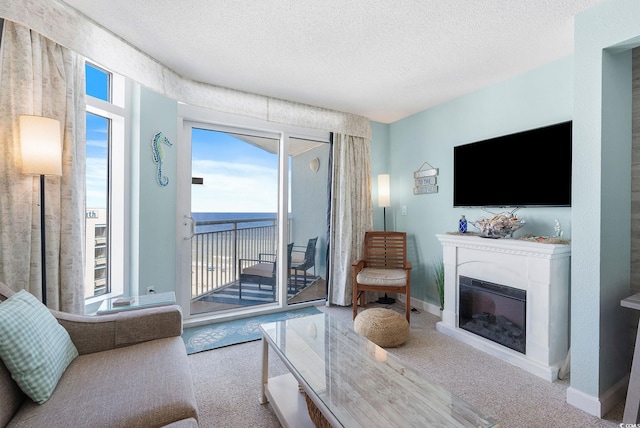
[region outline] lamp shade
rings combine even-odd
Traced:
[[[379,174],[378,177],[378,207],[390,207],[390,178],[389,174]]]
[[[62,150],[60,124],[58,120],[39,116],[21,115],[19,121],[22,161],[22,173],[26,174],[47,175],[62,175]]]

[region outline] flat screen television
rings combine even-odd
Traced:
[[[560,207],[571,206],[572,125],[569,121],[548,126],[454,147],[454,176],[453,203],[454,207]]]

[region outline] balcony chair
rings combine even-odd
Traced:
[[[271,253],[260,253],[257,259],[239,259],[239,278],[238,282],[239,294],[239,299],[242,299],[242,283],[247,282],[257,284],[260,290],[262,285],[267,285],[272,287],[274,302],[276,299],[276,255]],[[287,272],[291,271],[291,255],[293,248],[293,243],[287,245]]]
[[[307,271],[313,267],[313,275],[315,278],[315,268],[316,248],[318,237],[308,239],[307,247],[303,251],[294,249],[291,256],[291,270],[293,270],[294,276],[293,284],[295,291],[298,291],[300,285],[306,285],[307,277]],[[302,280],[301,284],[298,279],[299,278],[298,273],[301,272]]]
[[[385,232],[371,231],[365,233],[364,244],[364,258],[353,262],[353,318],[356,318],[358,310],[358,299],[360,299],[360,304],[364,309],[365,303],[364,291],[400,293],[406,295],[405,302],[406,320],[410,322],[410,278],[411,262],[406,260],[406,232]]]

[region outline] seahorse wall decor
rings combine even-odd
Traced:
[[[168,146],[172,146],[172,144],[166,136],[161,132],[159,132],[154,135],[152,142],[152,149],[153,159],[157,166],[157,172],[156,176],[158,184],[163,187],[169,185],[169,177],[163,176],[162,167],[164,156],[161,144],[165,144]]]

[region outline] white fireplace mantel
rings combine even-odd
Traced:
[[[511,363],[549,381],[556,381],[559,368],[565,360],[569,346],[569,299],[571,246],[512,239],[493,239],[474,236],[439,234],[437,236],[443,247],[443,259],[445,271],[445,300],[441,323],[437,323],[437,330]],[[525,290],[527,294],[526,303],[526,354],[515,351],[458,327],[459,288],[458,279],[461,275]]]

